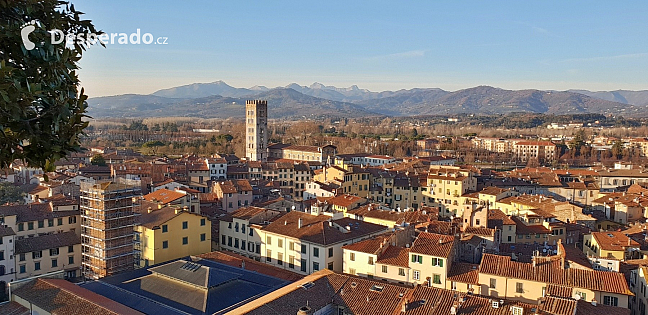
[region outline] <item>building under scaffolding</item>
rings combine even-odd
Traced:
[[[141,187],[139,181],[119,178],[113,180],[90,183],[81,183],[81,195],[80,199],[81,217],[82,265],[84,276],[90,279],[97,279],[123,271],[133,269],[135,261],[134,236],[134,227],[136,223],[136,214],[135,209],[138,205],[141,194]]]

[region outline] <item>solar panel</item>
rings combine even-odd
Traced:
[[[201,267],[201,265],[193,262],[187,262],[181,266],[180,269],[186,270],[189,271],[194,272],[200,269]]]

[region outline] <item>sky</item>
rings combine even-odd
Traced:
[[[262,1],[72,0],[76,7],[100,29],[107,33],[150,33],[157,44],[116,44],[91,47],[81,59],[80,79],[90,97],[131,93],[148,94],[160,89],[200,82],[224,81],[235,87],[267,86],[274,87],[294,83],[309,85],[315,82],[342,87],[354,85],[374,91],[436,87],[452,91],[480,85],[488,85],[508,89],[536,89],[643,90],[648,88],[648,1],[378,1]]]

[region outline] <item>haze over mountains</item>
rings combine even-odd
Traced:
[[[271,118],[294,118],[387,116],[446,115],[462,113],[487,114],[499,114],[517,112],[560,114],[596,113],[629,116],[648,116],[648,91],[624,91],[594,92],[582,90],[557,91],[525,90],[507,90],[486,86],[482,86],[451,92],[436,88],[417,88],[406,90],[375,92],[358,88],[355,84],[347,89],[315,83],[309,86],[302,86],[293,83],[285,87],[271,88],[256,86],[249,88],[237,88],[220,81],[209,83],[198,83],[161,90],[149,95],[139,95],[131,94],[92,98],[88,100],[90,116],[97,118],[106,117],[149,117],[182,116],[210,118],[244,117],[245,100],[253,98],[267,99],[270,107],[269,113]]]

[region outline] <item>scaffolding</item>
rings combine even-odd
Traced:
[[[84,277],[91,279],[97,279],[123,271],[133,269],[135,263],[134,232],[135,220],[137,214],[134,210],[138,207],[141,194],[140,181],[118,178],[114,180],[95,182],[82,182],[80,199],[81,217],[82,261]]]

